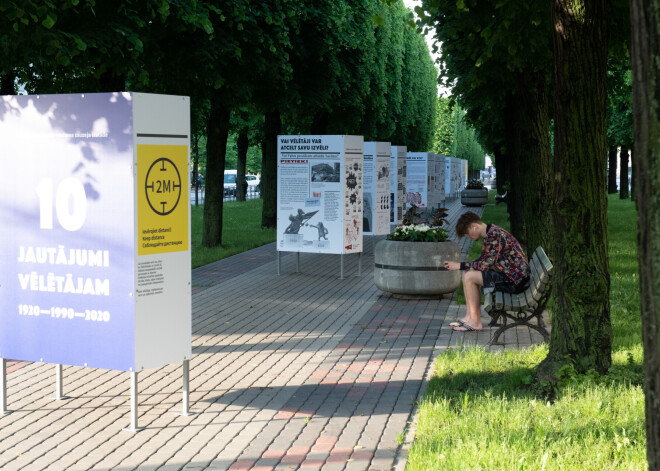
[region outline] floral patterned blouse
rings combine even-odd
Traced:
[[[468,262],[461,262],[461,270],[467,270],[471,268],[476,270],[483,271],[492,270],[500,272],[507,276],[514,284],[518,284],[530,275],[530,267],[527,259],[523,251],[518,242],[513,235],[496,225],[488,224],[486,236],[483,241],[483,248],[481,256],[476,260]]]

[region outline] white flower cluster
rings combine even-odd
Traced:
[[[432,229],[431,227],[426,224],[419,224],[415,225],[406,225],[398,226],[395,228],[395,232],[402,233],[404,234],[412,231],[425,232]]]

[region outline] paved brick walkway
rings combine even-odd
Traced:
[[[373,237],[366,237],[361,276],[356,277],[359,255],[344,256],[344,280],[339,280],[339,256],[301,254],[301,272],[295,273],[296,254],[282,255],[281,276],[276,275],[276,252],[272,244],[193,270],[193,358],[190,365],[190,407],[195,415],[181,417],[181,363],[139,373],[139,425],[145,429],[135,434],[121,430],[130,424],[129,373],[64,366],[64,393],[71,398],[59,401],[51,400],[55,386],[54,365],[19,362],[8,367],[8,404],[13,413],[0,417],[0,467],[4,470],[261,470],[403,470],[407,451],[406,431],[414,416],[414,402],[422,395],[433,358],[449,346],[487,343],[493,331],[488,328],[478,333],[453,333],[447,323],[460,316],[465,308],[454,304],[452,299],[411,301],[396,299],[376,288],[373,281]],[[537,333],[521,328],[504,334],[505,348],[517,348],[541,341]],[[455,220],[464,208],[454,201],[449,211]]]

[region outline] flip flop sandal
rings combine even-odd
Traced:
[[[462,327],[462,329],[454,328],[451,330],[458,332],[478,332],[478,330],[473,328],[473,327],[466,323],[463,323]]]
[[[455,321],[454,321],[449,324],[450,327],[459,327],[465,325],[465,324],[463,321],[459,320]]]

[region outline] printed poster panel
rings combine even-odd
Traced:
[[[436,159],[435,163],[436,169],[436,190],[438,197],[438,203],[439,207],[444,207],[445,201],[445,175],[446,157],[441,154],[436,154]]]
[[[391,224],[401,225],[406,209],[406,162],[407,146],[391,146],[391,179],[392,177],[390,202],[392,209],[390,220]],[[393,171],[396,167],[396,173]]]
[[[406,169],[407,174],[406,183],[406,209],[409,209],[413,204],[419,208],[424,209],[428,208],[428,164],[429,154],[420,152],[407,152]]]
[[[363,208],[363,231],[364,235],[374,235],[374,230],[375,212],[374,201],[376,181],[375,178],[375,166],[376,142],[364,142],[364,149],[363,159],[364,169]]]
[[[189,184],[190,102],[189,97],[135,93],[133,110],[135,139],[134,152],[137,168],[135,179],[136,195],[134,204],[136,225],[135,244],[137,256],[134,261],[136,310],[135,317],[135,369],[140,370],[189,359],[192,354],[190,218]]]
[[[374,235],[384,235],[390,233],[390,202],[391,146],[389,142],[379,142],[376,147],[375,164],[374,173],[375,171],[375,189],[374,200],[375,204],[374,213]]]
[[[398,170],[397,157],[396,146],[391,146],[390,167],[391,171],[390,176],[390,224],[397,225],[397,198]]]
[[[79,95],[3,96],[0,100],[0,165],[5,179],[0,188],[0,217],[3,227],[0,233],[0,355],[4,358],[111,369],[126,370],[133,364],[133,327],[134,309],[133,286],[134,221],[133,214],[133,135],[130,93],[103,93]]]
[[[464,159],[462,161],[461,159],[462,167],[462,180],[461,189],[466,187],[467,186],[468,176],[468,161]]]
[[[362,241],[362,138],[358,136],[278,136],[278,185],[277,190],[278,212],[278,250],[304,252],[339,254],[354,250],[361,251]],[[359,172],[350,176],[349,169],[345,168],[346,157],[350,159],[359,158]],[[345,243],[349,233],[356,243]],[[345,249],[346,244],[360,249]],[[352,224],[355,217],[357,222]]]
[[[433,153],[429,153],[428,156],[427,187],[428,189],[428,205],[429,209],[433,210],[438,207],[438,198],[436,192],[436,176],[435,172],[436,168],[436,155]]]
[[[362,252],[363,232],[363,157],[361,149],[360,152],[346,152],[344,163],[344,213],[343,217],[344,223],[344,230],[343,253]]]
[[[458,196],[461,186],[461,163],[460,159],[456,158],[452,158],[452,192],[454,196]]]
[[[390,158],[390,144],[386,142],[364,142],[364,203],[363,207],[364,215],[363,220],[364,234],[371,235],[384,235],[390,233]]]
[[[139,236],[138,255],[144,255],[188,251],[188,214],[189,210],[188,199],[188,145],[155,145],[137,144],[138,180],[137,206],[138,214],[138,232]]]

